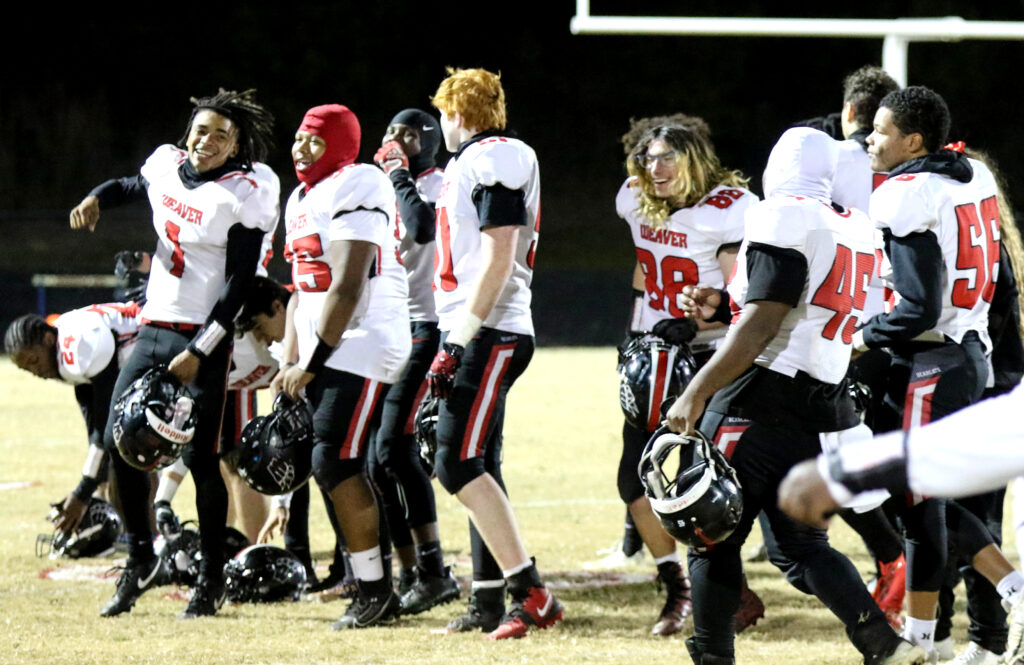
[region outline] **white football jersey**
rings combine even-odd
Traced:
[[[723,288],[729,276],[723,275],[718,259],[719,250],[725,245],[741,243],[744,232],[744,212],[759,199],[746,189],[717,186],[695,206],[676,210],[670,216],[664,229],[655,230],[638,214],[635,189],[638,185],[634,178],[628,178],[621,187],[616,198],[616,212],[629,225],[638,261],[644,273],[646,296],[637,329],[651,330],[658,321],[685,316],[678,299],[684,286],[700,284]],[[725,329],[701,330],[694,341],[694,346],[724,336]]]
[[[267,346],[256,341],[250,332],[234,340],[227,390],[256,389],[268,387],[271,381],[278,371],[278,361],[273,356]]]
[[[780,196],[758,203],[747,211],[744,244],[739,254],[735,276],[728,288],[731,298],[740,306],[744,305],[748,288],[747,247],[751,242],[798,251],[806,257],[808,273],[799,304],[785,316],[778,333],[758,358],[756,363],[792,378],[799,370],[823,382],[837,384],[845,377],[851,354],[852,333],[860,323],[869,279],[875,268],[873,230],[864,213],[853,208],[841,212],[817,199],[792,196]]]
[[[856,140],[849,139],[838,143],[839,157],[833,183],[832,200],[846,207],[852,207],[864,212],[868,213],[871,194],[886,178],[887,174],[872,171],[868,154],[862,145]],[[864,320],[884,311],[886,286],[876,271],[871,280],[864,308]],[[881,251],[876,250],[876,267],[880,266]],[[880,234],[875,241],[880,246]]]
[[[409,311],[411,321],[437,321],[432,285],[434,266],[435,243],[418,244],[407,231],[400,214],[397,215],[396,238],[399,242],[398,249],[400,260],[406,270],[409,292]],[[440,192],[444,171],[437,168],[433,168],[417,176],[415,183],[417,191],[422,199],[430,203],[436,203]]]
[[[937,325],[924,336],[941,341],[943,334],[959,344],[968,330],[975,330],[988,351],[992,349],[988,330],[988,312],[998,274],[1000,232],[996,182],[991,172],[982,162],[970,159],[974,177],[967,184],[932,172],[902,174],[888,179],[871,195],[870,216],[878,229],[888,229],[896,237],[928,231],[935,234],[945,260],[941,268],[943,280],[942,309]],[[881,277],[892,285],[892,266],[885,256],[881,266]],[[899,303],[900,295],[893,292],[893,307]]]
[[[59,374],[64,381],[74,384],[87,383],[116,359],[120,366],[128,358],[136,340],[137,332],[141,324],[141,309],[135,302],[98,304],[70,311],[57,318],[54,325],[57,329],[57,349]]]
[[[359,240],[374,244],[378,248],[372,276],[367,280],[358,305],[339,344],[325,364],[329,367],[386,383],[394,383],[399,377],[411,350],[406,274],[397,257],[394,236],[396,200],[392,184],[380,169],[366,164],[351,164],[321,180],[306,193],[302,184],[291,193],[286,208],[286,236],[285,259],[292,263],[293,282],[299,295],[294,321],[298,336],[300,365],[307,363],[317,343],[316,332],[326,299],[326,293],[335,277],[325,257],[331,241]]]
[[[466,146],[450,160],[446,168],[437,207],[436,253],[433,287],[440,330],[449,330],[464,313],[464,306],[484,267],[481,251],[481,222],[472,196],[476,188],[499,184],[509,189],[523,191],[528,224],[520,228],[511,275],[482,326],[515,333],[533,336],[530,287],[540,223],[540,183],[538,162],[533,149],[518,139],[491,135]]]
[[[225,283],[225,263],[228,231],[236,223],[268,233],[273,231],[278,219],[280,188],[277,176],[265,164],[255,163],[253,171],[232,171],[213,181],[204,183],[193,189],[187,188],[179,176],[178,168],[187,158],[187,153],[173,146],[163,144],[148,159],[139,171],[148,183],[147,193],[153,212],[153,223],[159,239],[148,283],[143,316],[148,320],[203,324],[217,302]]]

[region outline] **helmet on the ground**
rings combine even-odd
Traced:
[[[427,474],[432,477],[435,475],[435,458],[437,450],[437,426],[439,414],[440,399],[428,395],[424,396],[416,411],[414,421],[414,440],[418,448],[421,461]]]
[[[176,377],[163,366],[158,366],[151,369],[129,386],[118,398],[114,407],[113,437],[118,450],[127,464],[145,472],[170,465],[180,456],[185,446],[192,440],[196,425],[195,405],[192,396]]]
[[[311,475],[313,434],[312,420],[307,404],[303,401],[294,402],[284,393],[280,393],[274,403],[271,415],[257,417],[248,423],[243,430],[237,447],[238,455],[238,473],[252,488],[264,494],[277,495],[290,492],[302,486]]]
[[[289,599],[298,600],[306,580],[305,568],[295,555],[280,547],[265,544],[250,546],[242,550],[224,566],[224,571],[228,598],[234,602],[272,602]]]
[[[199,572],[200,552],[200,536],[194,521],[186,521],[176,533],[158,535],[154,544],[154,551],[161,560],[163,568],[160,583],[165,584],[176,584],[180,586],[192,586],[196,584]]]
[[[122,520],[113,506],[108,502],[95,498],[91,498],[82,520],[72,533],[68,535],[58,532],[51,534],[38,534],[36,542],[36,556],[64,557],[72,558],[104,556],[112,552],[116,541],[122,530]],[[54,505],[49,517],[51,522],[59,515],[58,506]]]
[[[688,347],[669,344],[660,338],[652,335],[635,338],[625,349],[620,370],[620,405],[627,421],[636,428],[645,431],[654,431],[661,423],[663,406],[680,395],[696,373],[695,364]]]
[[[719,542],[729,537],[739,523],[743,508],[741,488],[734,471],[720,451],[698,432],[690,437],[674,433],[663,427],[657,430],[647,444],[641,458],[638,470],[652,509],[670,535],[690,546],[700,548]],[[675,459],[677,472],[673,475],[666,467]]]

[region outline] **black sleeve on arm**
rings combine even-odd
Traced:
[[[893,236],[887,229],[882,235],[892,267],[895,292],[900,294],[901,300],[891,312],[874,316],[863,327],[863,338],[866,345],[873,348],[890,346],[894,343],[908,341],[933,328],[938,321],[941,312],[943,291],[942,278],[944,262],[941,249],[935,235],[930,231],[910,234],[904,237]]]
[[[746,255],[748,284],[745,298],[745,302],[764,301],[780,302],[795,307],[799,304],[806,283],[808,268],[806,257],[799,251],[750,241]]]
[[[733,250],[738,250],[742,243],[743,242],[736,242],[726,243],[719,246],[716,251],[716,257],[724,251]],[[723,276],[728,280],[728,275]]]
[[[489,226],[509,226],[514,225],[527,226],[528,222],[525,204],[525,193],[521,190],[512,190],[499,183],[489,186],[477,185],[472,192],[472,198],[478,213],[481,228]]]
[[[76,386],[76,398],[78,398],[87,427],[89,443],[103,447],[103,435],[106,425],[111,402],[116,398],[113,394],[114,387],[119,371],[116,350],[114,356],[102,371],[90,379],[90,383]],[[80,396],[79,388],[89,388],[89,391],[82,391],[82,395],[87,397],[85,403]]]
[[[1003,334],[1009,326],[1016,326],[1019,314],[1017,310],[1018,292],[1016,281],[1013,272],[1013,267],[1004,244],[999,242],[1000,256],[996,283],[989,311],[988,322],[988,331],[994,349],[999,347]]]
[[[204,326],[189,345],[189,349],[201,357],[205,357],[230,334],[233,328],[233,320],[240,310],[255,280],[256,270],[260,259],[264,232],[259,229],[252,229],[238,223],[229,228],[226,248],[225,269],[225,285]],[[205,333],[216,328],[218,324],[225,334],[215,336],[212,347],[208,344],[209,338]]]
[[[140,174],[133,176],[109,180],[94,188],[89,194],[98,198],[101,209],[118,206],[123,204],[145,199],[149,182]]]
[[[417,244],[426,244],[433,241],[435,237],[435,205],[425,200],[420,196],[410,172],[406,169],[396,169],[391,172],[390,176],[397,198],[399,212],[408,233],[410,233]]]

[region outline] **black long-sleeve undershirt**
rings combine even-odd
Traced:
[[[894,289],[902,299],[891,312],[875,315],[863,327],[863,342],[870,348],[888,347],[913,340],[917,336],[934,328],[941,314],[943,289],[942,280],[944,260],[937,238],[931,231],[910,234],[899,238],[886,229],[883,233],[886,252],[892,265]]]
[[[207,320],[207,324],[216,320],[225,330],[231,331],[233,323],[255,281],[256,272],[260,258],[264,234],[262,230],[249,228],[238,223],[229,228],[226,248],[225,267],[225,284]]]
[[[140,174],[106,181],[89,192],[89,196],[96,196],[101,209],[117,206],[145,199],[149,182]]]
[[[417,244],[426,244],[435,240],[435,205],[423,199],[417,190],[415,182],[409,170],[405,169],[394,169],[389,176],[393,185],[397,198],[399,212],[407,231]]]

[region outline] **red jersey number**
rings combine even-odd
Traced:
[[[292,263],[293,270],[292,275],[293,283],[298,290],[309,292],[325,292],[331,284],[332,278],[330,267],[328,263],[316,259],[324,254],[321,240],[319,234],[313,234],[298,238],[286,243],[284,254],[286,260]]]
[[[822,337],[832,341],[841,329],[842,343],[852,344],[852,336],[858,324],[858,317],[852,310],[862,311],[866,300],[868,283],[875,268],[875,257],[873,253],[854,252],[843,245],[837,245],[835,258],[832,266],[824,281],[817,289],[810,303],[835,312],[822,331]]]
[[[679,306],[679,300],[683,287],[697,284],[699,279],[699,270],[697,264],[690,259],[674,256],[665,256],[659,266],[653,254],[646,249],[636,248],[637,257],[645,276],[645,290],[648,298],[647,303],[654,310],[662,311],[667,310],[673,318],[682,318],[685,314]]]
[[[451,243],[451,230],[446,208],[438,207],[436,213],[436,243],[434,267],[436,277],[433,286],[434,291],[440,286],[441,290],[448,292],[454,291],[458,287],[458,282],[454,274]]]
[[[999,254],[999,215],[997,199],[993,196],[981,201],[979,218],[979,207],[972,203],[956,206],[955,211],[958,224],[958,250],[956,264],[957,270],[974,270],[974,279],[962,278],[954,280],[950,302],[956,307],[971,310],[977,304],[979,297],[986,302],[991,302],[994,292]]]
[[[165,221],[165,232],[168,239],[172,244],[173,248],[171,256],[172,265],[170,271],[170,275],[181,278],[185,267],[184,253],[179,241],[180,226],[170,221]]]

